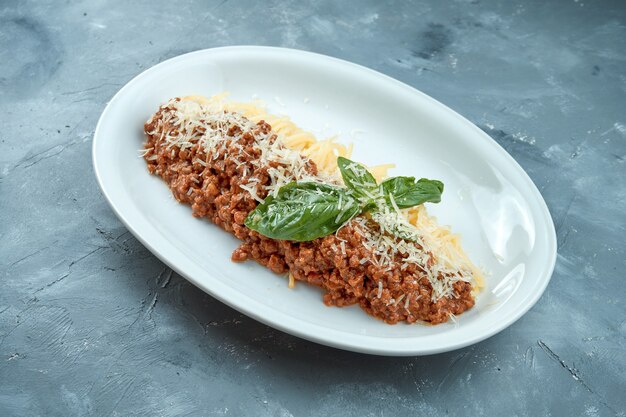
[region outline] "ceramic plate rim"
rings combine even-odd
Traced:
[[[544,199],[537,188],[523,168],[496,142],[471,122],[453,110],[431,97],[408,85],[388,76],[363,66],[336,58],[310,52],[285,48],[247,45],[204,49],[177,56],[156,64],[137,75],[121,88],[107,104],[96,126],[92,147],[92,162],[99,187],[113,211],[131,233],[156,256],[170,268],[213,297],[254,319],[287,333],[318,343],[342,349],[364,353],[392,356],[402,356],[425,355],[450,351],[474,344],[490,337],[508,327],[524,315],[539,299],[545,290],[551,278],[555,266],[557,250],[556,235],[552,218]],[[346,340],[344,332],[310,323],[303,325],[301,321],[280,313],[257,302],[252,298],[215,280],[209,285],[195,278],[193,273],[188,272],[194,266],[182,267],[163,253],[165,249],[173,249],[167,242],[152,241],[149,236],[151,232],[129,219],[130,214],[122,203],[112,199],[102,175],[103,166],[98,151],[98,144],[103,140],[100,134],[111,110],[125,93],[135,84],[148,75],[175,63],[184,61],[198,55],[216,55],[233,52],[244,54],[248,53],[279,54],[292,54],[300,59],[323,60],[362,73],[380,78],[419,96],[464,124],[468,129],[472,130],[491,146],[491,150],[508,160],[515,175],[520,175],[527,187],[523,195],[531,194],[546,226],[546,242],[549,252],[548,258],[541,271],[541,278],[535,286],[535,292],[524,301],[523,307],[488,329],[471,337],[460,340],[452,340],[446,344],[435,346],[417,346],[407,345],[406,339],[388,339],[374,336],[350,335]],[[247,305],[241,302],[242,297],[253,302]]]

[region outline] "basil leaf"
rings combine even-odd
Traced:
[[[362,197],[366,195],[366,194],[362,192],[363,189],[372,190],[377,187],[377,182],[371,173],[362,165],[343,157],[338,157],[337,162],[340,171],[345,184],[349,189],[353,191],[355,195]]]
[[[343,189],[328,185],[310,182],[292,183],[282,186],[275,198],[269,197],[246,217],[245,223],[247,227],[273,239],[299,241],[308,241],[332,234],[347,221],[361,212],[360,203]]]
[[[414,177],[394,177],[384,181],[381,185],[384,194],[388,204],[392,204],[388,195],[391,195],[399,209],[416,206],[428,202],[437,203],[441,201],[441,197],[444,187],[443,183],[437,180],[431,180],[422,178],[416,182]]]

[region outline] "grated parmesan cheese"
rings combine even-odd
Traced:
[[[310,133],[302,131],[286,117],[270,116],[254,104],[226,103],[220,95],[208,99],[194,96],[172,100],[162,107],[162,116],[157,122],[153,134],[159,134],[174,158],[177,149],[183,151],[199,144],[209,158],[230,157],[241,169],[241,176],[249,181],[239,186],[261,204],[264,200],[259,194],[260,180],[237,156],[249,155],[236,140],[253,129],[259,120],[268,120],[273,129],[266,134],[257,134],[251,148],[260,156],[250,162],[257,168],[270,167],[266,170],[270,184],[263,187],[269,195],[276,196],[281,187],[293,181],[310,181],[338,185],[342,183],[336,167],[337,156],[349,156],[351,148],[335,143],[333,138],[318,142]],[[378,191],[367,191],[376,185],[369,182],[361,185],[366,196],[379,203],[379,210],[364,216],[357,216],[349,221],[356,233],[364,237],[363,246],[371,252],[371,256],[360,259],[359,263],[364,266],[368,261],[387,272],[397,267],[403,272],[412,267],[427,278],[432,290],[432,302],[445,297],[455,297],[454,283],[460,281],[473,282],[478,289],[482,284],[482,272],[473,265],[462,249],[458,237],[436,223],[436,219],[428,216],[423,206],[401,210],[391,196],[391,209],[384,201],[385,197]],[[408,310],[413,294],[402,294],[390,301],[396,305],[404,300],[404,308]],[[353,204],[340,199],[338,221]],[[310,159],[320,168],[317,175],[310,174]],[[383,165],[376,178],[383,178],[391,165]],[[383,281],[379,279],[377,297],[382,298]],[[228,131],[233,125],[240,128],[234,136],[229,136]],[[346,256],[345,242],[339,237],[341,253]],[[196,157],[193,162],[206,167],[206,162]],[[357,173],[357,164],[351,164],[347,168]],[[284,106],[280,98],[274,97],[277,103]],[[151,149],[141,150],[144,157]],[[145,159],[154,160],[157,156],[153,155]],[[186,194],[190,195],[194,191],[191,187]],[[422,297],[418,294],[413,299],[417,301]]]

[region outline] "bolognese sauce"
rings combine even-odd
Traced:
[[[242,241],[232,255],[232,261],[240,262],[251,259],[279,274],[289,274],[290,278],[322,288],[324,304],[331,306],[358,305],[369,314],[390,324],[401,322],[425,322],[436,324],[448,321],[451,316],[463,313],[474,305],[472,279],[463,271],[451,271],[434,268],[435,258],[428,248],[418,242],[408,242],[387,234],[368,216],[360,215],[347,222],[334,234],[304,242],[271,239],[245,226],[247,215],[283,184],[289,181],[313,180],[340,183],[337,179],[318,170],[316,163],[299,152],[285,148],[270,125],[262,120],[255,123],[237,112],[220,109],[209,109],[191,101],[177,98],[160,107],[144,126],[147,139],[144,145],[144,156],[150,173],[157,175],[167,183],[177,201],[189,205],[194,216],[208,219]]]

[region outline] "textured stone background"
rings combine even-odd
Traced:
[[[1,1],[0,6],[0,400],[0,416],[51,415],[149,415],[360,416],[443,415],[594,416],[626,415],[625,216],[626,212],[626,3],[619,1],[504,1],[348,2],[326,1],[306,2],[196,1],[183,5],[173,1]],[[217,302],[170,271],[129,234],[108,207],[97,187],[91,165],[91,141],[97,119],[110,97],[137,73],[167,58],[198,49],[235,44],[259,44],[298,48],[336,56],[373,68],[420,89],[468,117],[501,144],[525,168],[543,194],[552,213],[558,233],[559,255],[552,282],[538,304],[515,325],[486,341],[456,352],[421,358],[387,358],[355,354],[313,344],[268,328]]]

